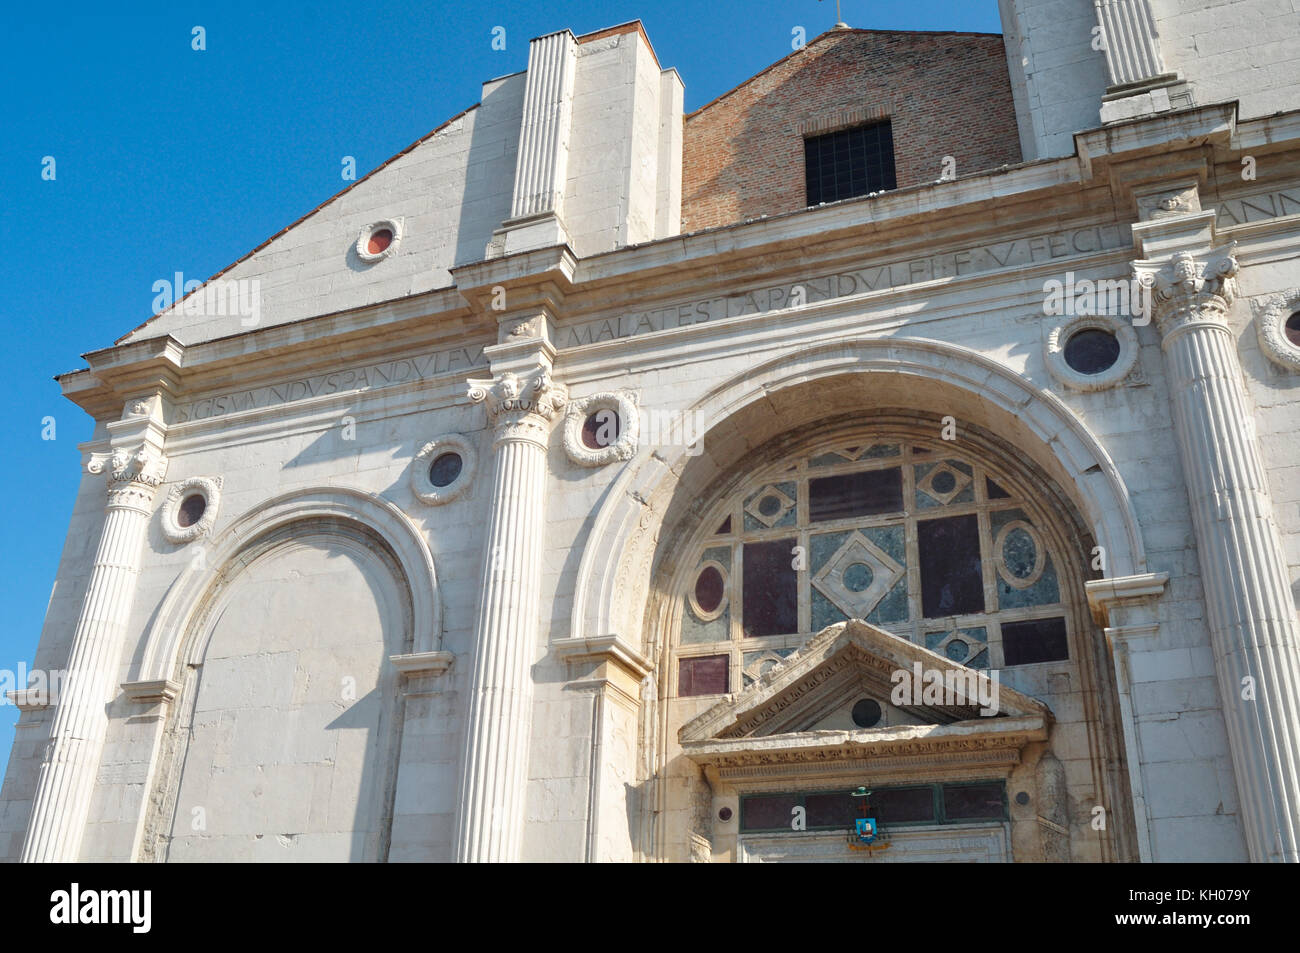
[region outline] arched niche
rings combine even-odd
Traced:
[[[441,655],[438,598],[432,558],[421,536],[394,505],[358,490],[330,487],[306,489],[269,500],[239,517],[177,580],[163,603],[139,661],[141,679],[126,686],[128,694],[143,700],[172,700],[160,714],[165,722],[152,763],[137,855],[142,860],[382,860],[388,856],[404,707],[398,682],[412,668],[401,661]]]
[[[422,535],[396,505],[363,491],[344,487],[315,487],[295,491],[267,500],[243,514],[205,546],[198,561],[182,572],[167,593],[146,636],[131,684],[157,685],[176,680],[187,660],[203,650],[191,637],[184,656],[181,648],[192,634],[193,625],[223,581],[234,575],[260,544],[295,524],[340,525],[366,537],[391,560],[400,574],[409,603],[408,657],[424,658],[441,654],[441,609],[433,557]]]

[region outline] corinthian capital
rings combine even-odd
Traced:
[[[148,508],[152,501],[154,493],[165,477],[168,461],[164,455],[148,443],[142,443],[134,447],[118,447],[107,453],[97,452],[92,454],[86,470],[93,474],[108,472],[107,488],[110,506],[132,506]]]
[[[1166,337],[1176,330],[1199,323],[1224,323],[1226,313],[1235,298],[1238,263],[1234,256],[1235,242],[1198,259],[1186,250],[1178,252],[1165,262],[1145,260],[1133,262],[1134,277],[1148,292],[1151,306],[1160,332]]]
[[[545,434],[547,427],[566,403],[567,395],[565,388],[555,382],[547,367],[539,367],[521,376],[509,370],[492,379],[469,379],[468,397],[474,402],[484,402],[489,415],[498,428],[534,435]]]

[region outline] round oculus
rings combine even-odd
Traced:
[[[860,728],[869,728],[878,724],[882,716],[882,709],[878,702],[871,699],[864,698],[856,702],[851,712],[851,716],[855,725]]]
[[[584,420],[581,433],[581,439],[584,446],[592,450],[602,450],[615,444],[620,437],[620,422],[618,414],[614,409],[603,408],[588,415]]]
[[[385,252],[391,246],[394,236],[392,229],[387,227],[381,227],[372,231],[368,238],[366,247],[369,254],[374,255],[379,255]]]
[[[1296,311],[1289,316],[1284,326],[1284,332],[1289,342],[1296,347],[1300,347],[1300,311]]]
[[[694,590],[696,604],[706,615],[716,612],[722,603],[725,587],[725,580],[717,567],[711,565],[704,568],[697,577]]]
[[[1098,328],[1082,328],[1070,336],[1066,343],[1063,356],[1066,363],[1070,368],[1080,374],[1091,375],[1101,374],[1115,365],[1120,357],[1121,345],[1117,336],[1112,332]]]
[[[182,501],[176,513],[176,524],[184,529],[193,526],[201,520],[207,508],[207,499],[200,493],[194,493],[186,496]]]
[[[453,452],[446,452],[437,456],[430,465],[429,472],[429,481],[434,487],[443,488],[449,486],[459,477],[463,468],[463,459],[459,453]]]

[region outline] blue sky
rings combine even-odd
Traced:
[[[85,365],[79,354],[106,346],[149,316],[157,279],[209,277],[341,189],[341,157],[355,156],[358,178],[478,99],[481,81],[525,68],[529,38],[567,27],[579,35],[640,17],[663,66],[676,66],[686,85],[686,109],[698,107],[790,52],[794,27],[813,37],[834,25],[834,0],[679,2],[672,0],[549,2],[222,3],[131,3],[81,6],[58,3],[9,5],[0,34],[0,167],[1,317],[7,354],[0,433],[10,457],[0,474],[4,537],[0,552],[1,593],[0,671],[31,666],[80,478],[77,444],[91,437],[91,420],[61,395],[51,376]],[[842,0],[844,20],[861,28],[1001,32],[996,0],[911,0],[907,3]],[[0,707],[0,764],[7,762],[17,710]],[[193,27],[205,28],[206,50],[191,49]],[[55,418],[55,440],[42,440],[42,418]],[[505,27],[506,50],[491,48],[495,26]],[[42,179],[44,157],[54,157],[54,180]]]

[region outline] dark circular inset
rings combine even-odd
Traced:
[[[774,517],[782,509],[782,503],[780,499],[773,495],[767,495],[758,502],[757,508],[762,515],[769,517]]]
[[[1012,575],[1021,580],[1031,577],[1036,567],[1037,549],[1033,536],[1025,529],[1018,527],[1009,532],[1004,540],[1002,557],[1005,565]]]
[[[718,816],[721,821],[729,821],[733,815],[731,808],[727,807],[723,807],[718,811]]]
[[[842,572],[841,579],[845,587],[853,592],[863,592],[871,586],[874,576],[870,567],[864,563],[858,562],[850,565]]]
[[[941,494],[947,494],[952,492],[955,488],[957,484],[956,478],[951,471],[944,470],[936,474],[931,482],[932,488]]]
[[[724,595],[725,583],[721,572],[714,566],[706,566],[700,573],[696,580],[694,592],[697,606],[706,614],[715,612],[721,604]]]
[[[621,431],[621,422],[617,413],[611,409],[606,408],[594,412],[585,419],[582,430],[582,442],[589,449],[596,450],[603,449],[616,443]]]
[[[1284,330],[1287,337],[1291,344],[1300,348],[1300,310],[1291,314],[1285,324]]]
[[[390,246],[394,237],[391,229],[385,227],[374,230],[370,235],[367,244],[367,250],[369,254],[374,255],[380,254],[387,250]]]
[[[876,701],[864,698],[855,703],[851,713],[852,720],[859,728],[867,728],[875,726],[880,720],[882,716],[882,709]]]
[[[1030,801],[1030,795],[1024,791],[1016,793],[1015,797],[1016,803],[1020,805],[1027,805]]]
[[[180,527],[187,528],[196,524],[203,516],[206,510],[207,500],[202,494],[196,493],[188,496],[181,502],[177,515],[177,522]]]
[[[1119,340],[1113,333],[1099,328],[1085,328],[1071,335],[1066,343],[1064,351],[1064,359],[1069,367],[1081,374],[1094,375],[1102,373],[1116,364],[1119,358],[1121,347]]]
[[[459,453],[453,452],[447,452],[439,455],[433,460],[429,470],[429,479],[431,484],[436,487],[445,487],[450,485],[459,477],[463,467],[463,460]]]

